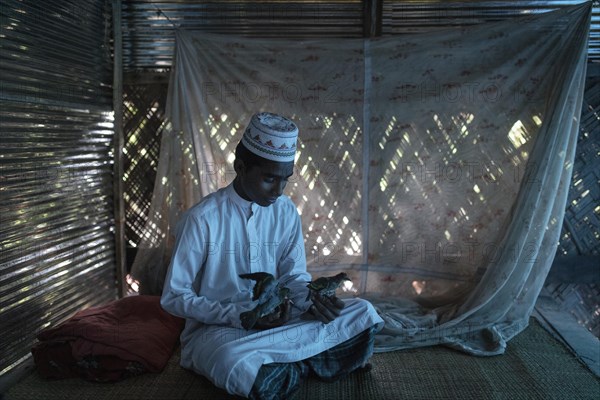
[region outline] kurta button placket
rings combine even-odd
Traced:
[[[259,266],[260,256],[260,244],[258,239],[257,224],[256,215],[258,211],[257,209],[259,206],[253,202],[251,205],[251,212],[247,222],[247,246],[246,257],[247,255],[251,273],[259,271],[260,265]]]

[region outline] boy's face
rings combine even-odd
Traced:
[[[294,162],[285,163],[269,162],[260,166],[254,166],[247,168],[241,161],[236,170],[239,181],[238,187],[240,196],[245,199],[256,203],[261,206],[266,207],[274,203],[283,192],[289,178],[293,175]]]

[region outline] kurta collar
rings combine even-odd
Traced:
[[[232,182],[231,184],[226,187],[226,189],[228,196],[234,204],[238,205],[240,208],[246,212],[255,211],[257,207],[259,207],[256,203],[246,200],[239,195],[236,191]]]

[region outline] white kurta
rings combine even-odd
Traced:
[[[340,317],[326,325],[320,322],[300,320],[298,316],[308,308],[306,283],[312,279],[306,271],[306,262],[300,218],[294,205],[288,197],[282,196],[268,208],[243,200],[235,191],[232,184],[206,197],[198,204],[186,212],[177,229],[177,239],[160,303],[165,310],[187,320],[181,336],[181,365],[209,378],[214,384],[232,394],[248,396],[261,365],[276,362],[293,362],[308,358],[345,341],[374,325],[381,325],[383,321],[368,302],[358,299],[346,300],[346,305]],[[292,320],[284,326],[266,331],[241,329],[239,313],[252,309],[257,304],[251,300],[254,281],[242,279],[237,275],[259,271],[270,272],[290,289],[293,302]]]

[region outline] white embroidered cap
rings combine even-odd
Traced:
[[[254,115],[244,133],[241,142],[249,151],[261,157],[272,161],[281,162],[293,162],[295,158],[296,144],[298,133],[298,128],[294,122],[282,116],[275,114],[266,112],[262,112]]]

